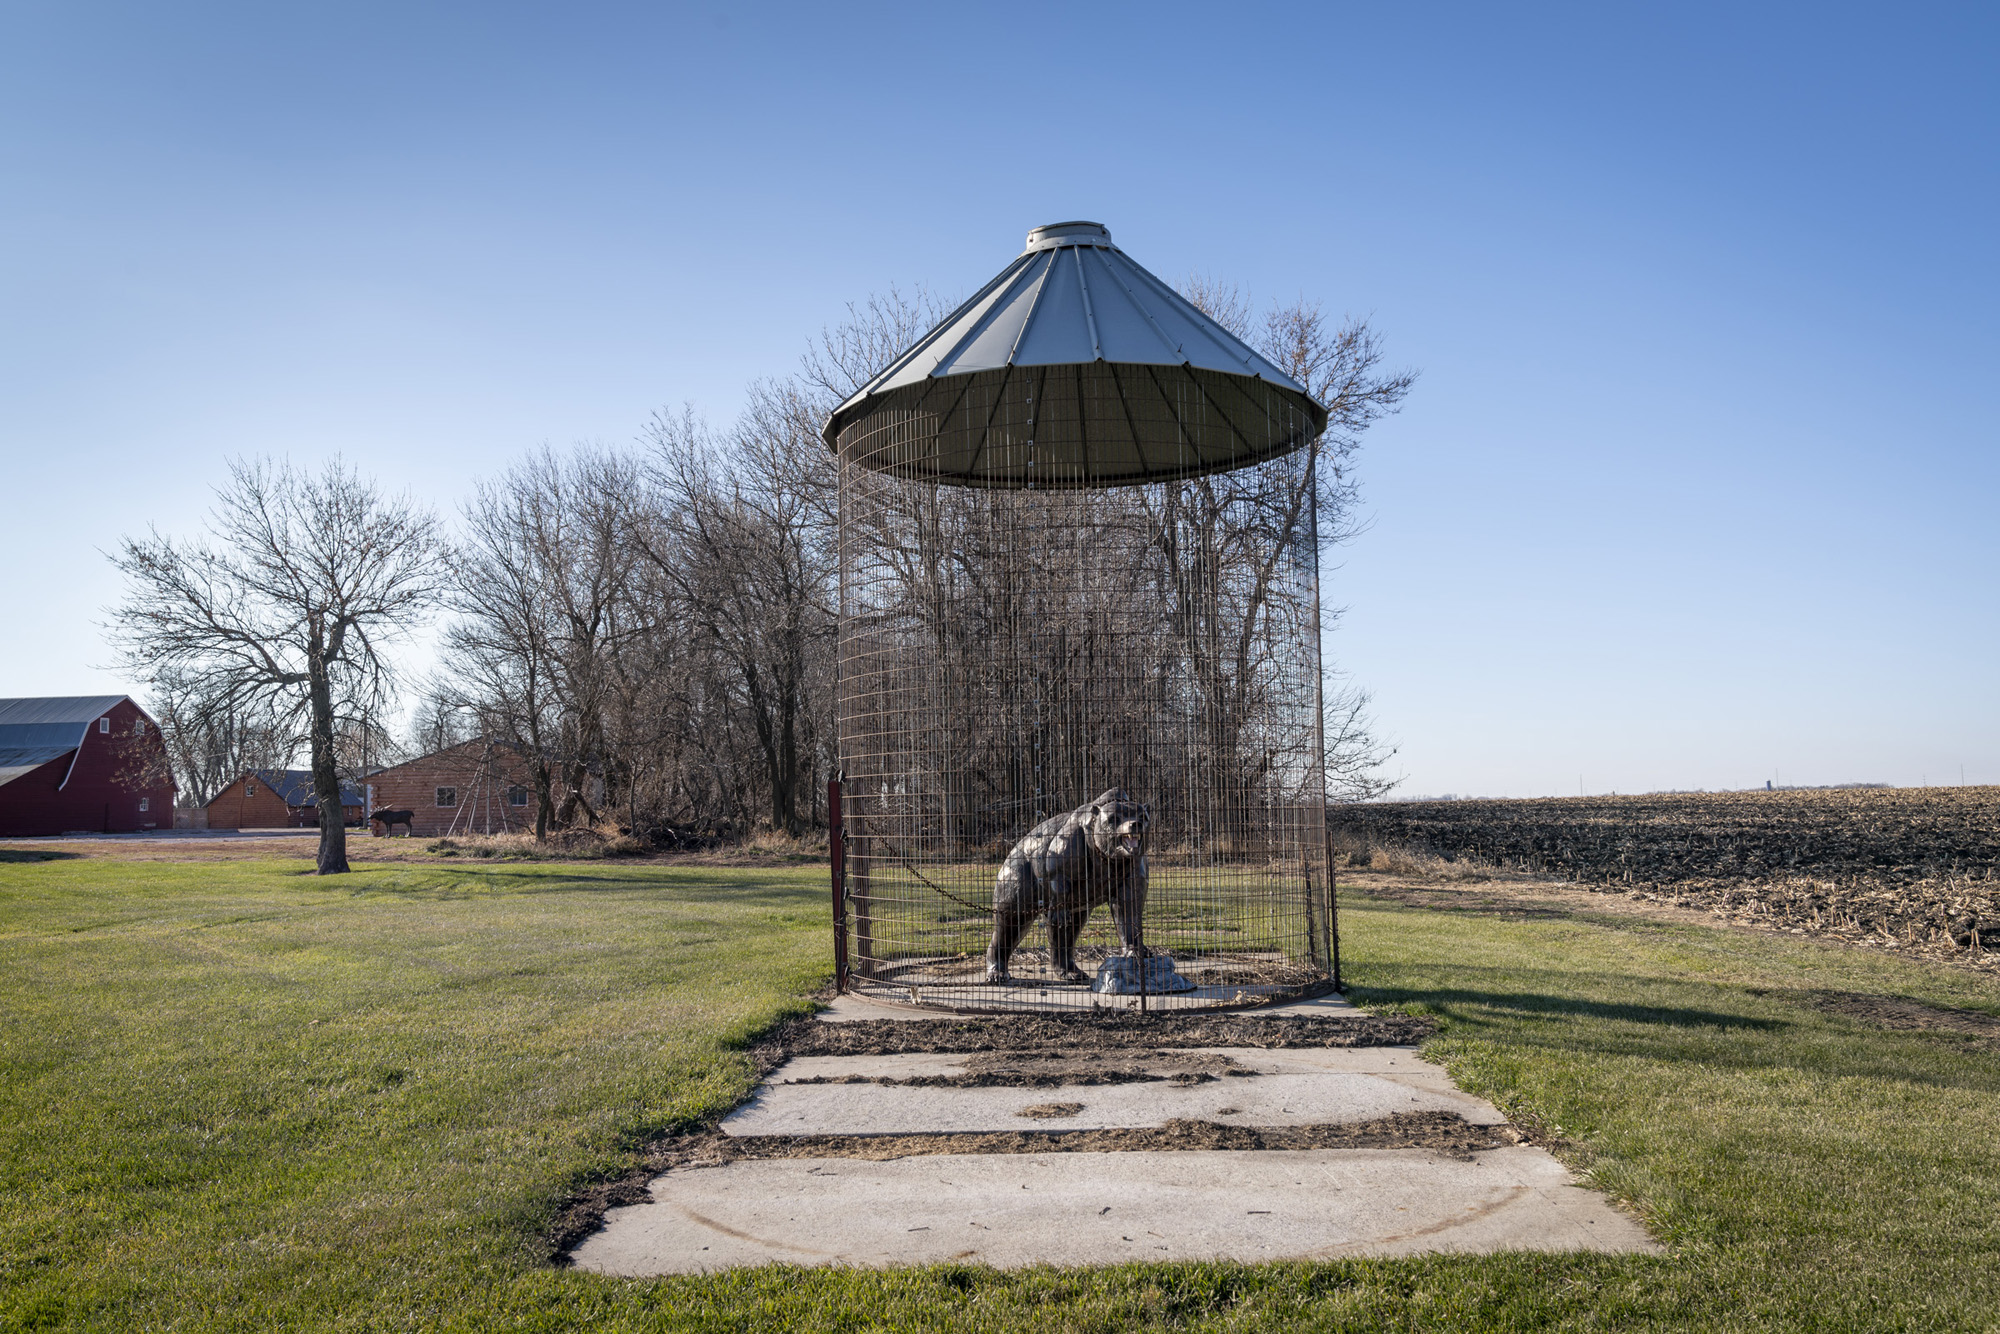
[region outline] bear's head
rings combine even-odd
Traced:
[[[1112,789],[1091,802],[1087,836],[1093,848],[1102,855],[1118,860],[1141,856],[1146,849],[1149,814],[1147,807],[1135,801],[1122,789]]]

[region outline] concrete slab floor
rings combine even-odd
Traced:
[[[1150,1056],[1163,1056],[1162,1070],[1172,1071],[1181,1058],[1217,1057],[1219,1063],[1261,1075],[1318,1072],[1377,1074],[1442,1093],[1458,1092],[1444,1068],[1424,1060],[1413,1045],[1346,1048],[1259,1048],[1225,1047],[1173,1048],[1155,1052],[1145,1048],[1118,1048],[1109,1054],[1117,1064],[1145,1067]],[[1051,1053],[1037,1050],[1021,1052],[873,1054],[793,1057],[770,1074],[770,1084],[848,1076],[897,1079],[964,1074],[976,1061],[984,1069],[1018,1068],[1026,1071],[1046,1068]]]
[[[1416,1150],[1216,1151],[973,1155],[871,1162],[851,1159],[769,1159],[670,1172],[651,1183],[652,1202],[611,1211],[605,1226],[572,1254],[580,1269],[625,1276],[687,1273],[774,1262],[878,1266],[959,1260],[1005,1266],[1222,1258],[1244,1261],[1504,1250],[1658,1251],[1641,1227],[1594,1193],[1571,1185],[1564,1166],[1541,1150],[1515,1146],[1455,1160]]]
[[[843,1022],[870,1019],[927,1020],[965,1017],[950,1011],[893,1003],[849,993],[835,996],[816,1017],[831,1022]],[[1281,1005],[1230,1009],[1206,1009],[1174,1010],[1170,1013],[1226,1013],[1250,1016],[1282,1017],[1347,1016],[1363,1013],[1343,997],[1332,994]],[[1098,997],[1106,1007],[1113,1007],[1112,1002],[1130,1000],[1134,1002],[1128,1008],[1136,1009],[1136,998]],[[1058,1007],[1074,1011],[1076,1006]]]
[[[1447,1111],[1487,1125],[1505,1121],[1497,1109],[1436,1079],[1294,1065],[1269,1073],[1182,1085],[1162,1081],[1058,1087],[943,1087],[853,1083],[800,1084],[783,1081],[807,1076],[795,1067],[834,1077],[870,1070],[924,1070],[923,1059],[899,1068],[894,1057],[802,1058],[781,1067],[751,1101],[722,1122],[723,1133],[740,1136],[824,1134],[848,1135],[1160,1126],[1173,1119],[1198,1119],[1253,1127],[1362,1122],[1402,1112]],[[1027,1111],[1054,1103],[1080,1104],[1080,1110],[1053,1119]]]

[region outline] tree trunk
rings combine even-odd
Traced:
[[[323,875],[348,873],[350,869],[346,854],[344,812],[335,758],[334,726],[330,679],[327,666],[323,626],[314,618],[308,665],[309,684],[311,764],[320,817],[320,837],[316,873]]]
[[[791,837],[799,837],[803,831],[798,812],[798,791],[800,784],[799,761],[796,731],[797,709],[797,692],[792,680],[787,679],[781,692],[781,737],[779,749],[780,770],[783,788],[782,796],[778,800],[778,813],[782,816],[784,830]]]
[[[535,839],[537,843],[547,842],[550,820],[553,809],[550,768],[546,761],[538,759],[534,766],[537,801],[537,812],[535,828]]]

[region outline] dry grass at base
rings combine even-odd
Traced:
[[[1343,836],[1335,838],[1335,866],[1440,881],[1463,882],[1484,882],[1494,878],[1495,869],[1467,860],[1452,860],[1432,853],[1394,846],[1373,844],[1364,839]]]
[[[425,851],[443,857],[461,856],[488,859],[581,861],[648,855],[653,850],[640,840],[613,827],[600,829],[580,828],[553,831],[542,841],[527,833],[463,834],[440,838],[425,844]]]

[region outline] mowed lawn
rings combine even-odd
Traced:
[[[803,1003],[827,970],[823,871],[678,869],[643,864],[386,866],[322,882],[296,862],[22,861],[0,856],[0,1156],[0,1328],[474,1330],[494,1329],[1441,1330],[1594,1329],[1974,1330],[2000,1328],[2000,1054],[1955,1035],[1886,1031],[1813,1008],[1819,990],[1890,994],[2000,1013],[2000,985],[1980,976],[1805,942],[1616,918],[1527,918],[1424,911],[1350,898],[1342,917],[1357,999],[1442,1016],[1433,1051],[1641,1212],[1672,1250],[1659,1258],[1520,1255],[1274,1265],[1182,1264],[1006,1273],[965,1266],[873,1272],[778,1268],[639,1283],[554,1268],[543,1230],[576,1184],[623,1168],[651,1134],[725,1109],[751,1085],[740,1041]]]

